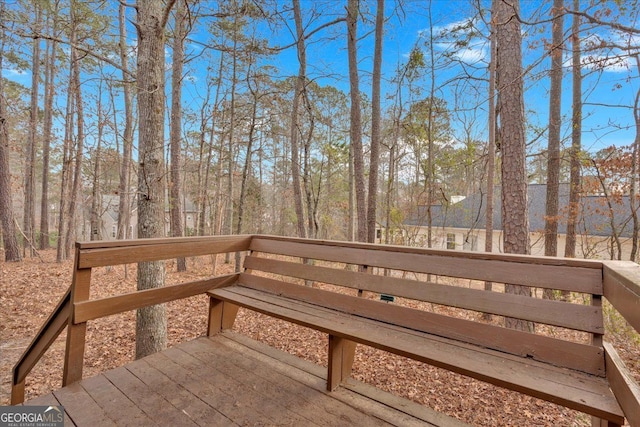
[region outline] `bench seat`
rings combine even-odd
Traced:
[[[222,304],[227,303],[231,311],[238,306],[243,307],[329,334],[330,347],[333,339],[356,342],[413,359],[571,408],[620,425],[624,423],[624,415],[605,378],[511,354],[401,326],[402,322],[383,321],[370,313],[385,311],[389,306],[383,302],[297,285],[282,281],[243,273],[235,285],[212,290],[208,292],[212,299]],[[401,316],[417,310],[393,305]],[[328,383],[332,384],[332,352],[330,348]],[[222,320],[222,328],[231,326]]]

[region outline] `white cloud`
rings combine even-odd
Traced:
[[[475,64],[483,61],[488,62],[487,59],[489,52],[486,44],[481,41],[473,41],[466,46],[455,42],[448,42],[438,43],[434,45],[440,52],[446,52],[451,57],[469,64]]]
[[[433,31],[434,37],[445,37],[454,33],[459,33],[463,34],[467,33],[469,29],[473,27],[473,20],[470,18],[465,18],[467,19],[458,20],[442,26],[434,26]],[[418,32],[421,36],[426,35],[429,33],[428,29],[425,29]]]

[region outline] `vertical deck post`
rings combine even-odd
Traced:
[[[352,341],[333,335],[329,335],[329,353],[327,381],[327,391],[333,391],[350,376],[354,360],[356,343]]]
[[[82,379],[86,331],[86,322],[75,324],[74,303],[88,300],[90,295],[91,268],[80,268],[80,248],[78,243],[76,245],[74,268],[71,291],[71,314],[67,330],[67,335],[64,366],[63,377],[63,386],[76,382]]]
[[[25,394],[25,380],[16,383],[12,385],[11,394],[11,398],[10,405],[16,405],[20,404],[24,402]]]
[[[209,313],[207,335],[211,337],[219,333],[223,330],[232,328],[239,308],[239,306],[211,297],[210,296]]]

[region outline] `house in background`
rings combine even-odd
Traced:
[[[621,259],[629,259],[632,243],[632,214],[628,196],[611,196],[607,199],[604,195],[583,195],[580,202],[576,232],[576,257],[599,259],[611,259],[621,252]],[[432,247],[446,249],[478,251],[485,251],[486,203],[486,193],[476,193],[457,202],[446,205],[435,205],[431,206],[432,218]],[[544,236],[546,200],[546,184],[530,184],[528,188],[528,201],[531,255],[544,255]],[[561,184],[559,194],[558,249],[558,256],[564,256],[568,212],[569,184]],[[427,226],[426,206],[420,206],[416,217],[406,220],[404,224],[416,244],[426,246]],[[494,192],[493,223],[493,252],[503,252],[501,201],[501,186],[496,186]]]
[[[102,195],[102,207],[99,212],[100,236],[102,240],[116,240],[118,223],[119,195]],[[189,200],[184,200],[183,216],[184,235],[194,235],[197,216],[197,212],[195,204]],[[83,239],[90,240],[90,233],[98,234],[96,230],[91,230],[90,217],[90,212],[91,202],[86,204],[82,235]],[[137,238],[137,208],[135,202],[131,207],[129,228],[128,235],[129,238]],[[169,208],[165,208],[165,235],[170,236],[170,225]]]

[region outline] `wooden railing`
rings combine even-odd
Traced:
[[[603,261],[603,274],[604,296],[635,330],[640,334],[640,265],[629,261]],[[604,344],[606,359],[606,371],[609,384],[626,416],[631,426],[640,426],[640,388],[637,383],[629,373],[625,365],[612,345],[605,340]],[[640,355],[636,355],[639,360]]]
[[[237,274],[224,275],[196,281],[154,289],[143,290],[105,298],[90,300],[91,272],[95,267],[171,259],[179,257],[195,256],[243,251],[248,249],[251,236],[216,236],[206,237],[155,239],[103,242],[85,242],[76,244],[73,278],[71,286],[14,367],[12,381],[11,404],[18,404],[24,402],[25,379],[43,355],[67,326],[67,334],[63,378],[63,386],[82,379],[87,321],[127,311],[202,294],[216,287],[229,285],[237,279]]]
[[[67,328],[66,348],[64,362],[63,386],[82,379],[87,321],[131,310],[205,293],[218,287],[228,286],[236,282],[238,276],[234,274],[213,277],[192,282],[97,299],[90,299],[91,273],[95,267],[251,250],[252,236],[217,236],[189,238],[155,239],[128,241],[77,243],[72,285],[14,367],[11,403],[18,404],[24,400],[25,378],[66,326]],[[440,275],[460,275],[461,262],[468,279],[499,281],[503,274],[522,274],[517,271],[505,272],[500,261],[516,261],[529,265],[527,271],[533,269],[527,277],[532,286],[553,282],[556,289],[572,288],[576,281],[585,281],[577,276],[583,269],[569,269],[562,277],[546,274],[552,270],[541,265],[536,269],[538,262],[551,263],[558,266],[554,271],[560,271],[570,261],[559,258],[554,259],[474,253],[465,255],[455,251],[432,251],[440,261],[431,265],[425,273]],[[616,261],[585,261],[590,269],[602,271],[602,280],[598,274],[594,280],[602,291],[593,293],[596,300],[602,295],[629,323],[636,331],[640,332],[640,266],[632,262]],[[611,344],[606,343],[606,335],[600,344],[605,350],[606,375],[609,385],[631,425],[640,425],[640,389]],[[338,248],[326,253],[327,258],[345,262],[344,253],[351,254],[358,245],[345,242],[335,243]],[[318,250],[312,244],[300,246],[301,239],[276,238],[278,240],[297,244],[293,256],[314,258],[314,253],[300,252],[300,247],[309,251]],[[403,262],[417,256],[414,249],[394,247],[394,251]],[[373,258],[354,259],[355,264],[371,264]],[[469,300],[470,309],[474,309],[480,302]],[[602,331],[593,334],[594,339],[602,339]],[[591,303],[598,306],[602,300],[597,300]],[[386,258],[381,265],[388,266]],[[365,288],[369,281],[361,283]]]

